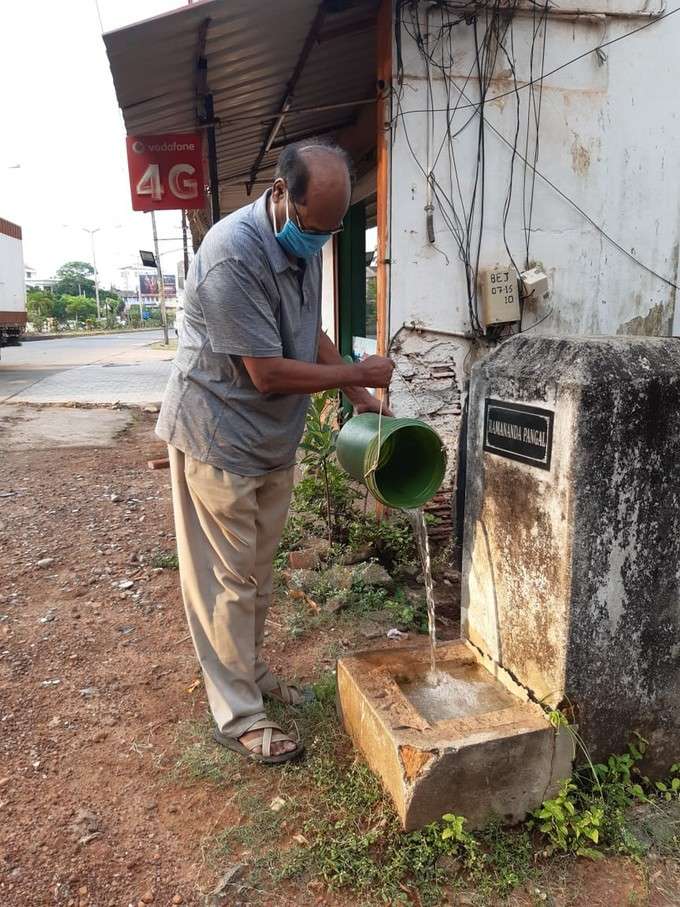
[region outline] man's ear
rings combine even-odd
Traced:
[[[286,183],[282,178],[278,178],[274,180],[272,191],[272,200],[276,203],[280,201],[284,196],[286,192]]]

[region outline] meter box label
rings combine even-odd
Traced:
[[[498,267],[480,270],[479,277],[482,308],[482,319],[485,326],[514,322],[520,319],[517,273],[512,267]]]
[[[485,451],[546,470],[550,470],[552,447],[554,412],[547,410],[522,404],[510,403],[487,398],[485,402],[484,423],[484,440],[483,447]]]

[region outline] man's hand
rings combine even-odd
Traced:
[[[387,388],[390,383],[394,366],[390,358],[374,355],[366,358],[355,366],[361,372],[361,384],[366,387],[381,388]]]
[[[355,407],[357,414],[369,412],[379,414],[381,411],[380,407],[381,403],[380,399],[368,394],[366,399],[359,403],[355,404]],[[385,404],[383,404],[382,411],[382,416],[393,417],[394,415],[393,411]]]

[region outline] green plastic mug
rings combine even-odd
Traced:
[[[344,425],[337,437],[336,450],[339,463],[349,475],[365,484],[373,496],[388,507],[402,509],[414,509],[422,506],[434,497],[443,482],[446,466],[446,451],[440,437],[429,425],[414,419],[383,417],[379,428],[380,416],[374,413],[365,413],[353,417]]]

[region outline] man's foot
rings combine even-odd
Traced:
[[[262,730],[249,731],[239,737],[239,742],[252,752],[256,754],[262,754],[262,742],[264,733],[263,729]],[[294,751],[298,745],[292,738],[288,738],[278,741],[272,740],[271,747],[271,755],[275,756]]]
[[[300,741],[296,741],[281,729],[279,725],[267,718],[263,718],[255,722],[251,728],[239,737],[231,737],[222,733],[216,728],[213,732],[214,739],[223,746],[253,761],[270,764],[279,764],[298,758],[304,751],[304,746]]]

